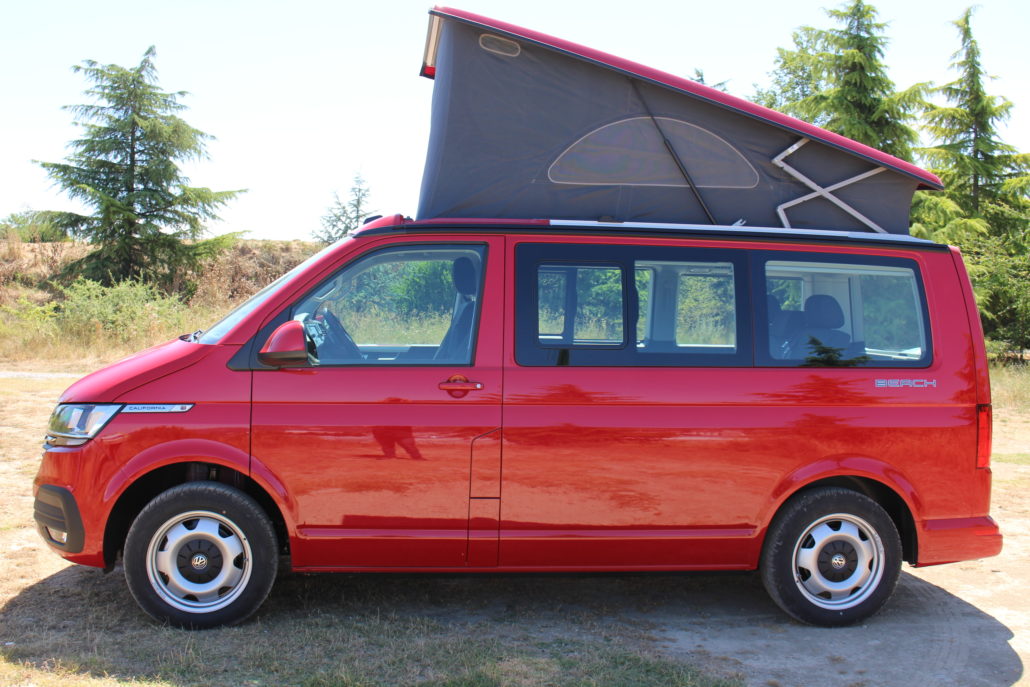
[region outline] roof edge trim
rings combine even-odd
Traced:
[[[398,214],[375,221],[355,232],[354,237],[401,233],[493,232],[557,234],[568,233],[582,233],[600,236],[631,236],[638,235],[675,238],[708,238],[750,240],[805,241],[916,248],[935,250],[949,250],[949,246],[929,240],[902,234],[885,234],[873,232],[844,232],[836,230],[751,226],[745,225],[721,225],[639,222],[607,222],[590,220],[466,218],[436,218],[424,220],[411,220]]]

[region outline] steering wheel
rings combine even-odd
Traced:
[[[327,350],[328,356],[320,353],[320,358],[324,360],[328,358],[338,358],[360,360],[364,357],[361,351],[344,327],[336,315],[323,305],[319,310],[326,328],[326,337],[323,345]]]

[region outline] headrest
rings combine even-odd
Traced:
[[[809,297],[805,303],[805,313],[806,325],[811,328],[834,329],[841,327],[844,323],[843,311],[835,298],[828,295],[817,294]]]
[[[455,260],[452,265],[452,280],[456,290],[461,294],[466,296],[470,296],[475,294],[477,290],[476,277],[476,271],[471,259],[467,257],[460,257]]]

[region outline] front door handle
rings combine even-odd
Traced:
[[[464,397],[470,391],[480,390],[484,387],[482,383],[468,380],[464,375],[457,374],[444,381],[439,383],[438,388],[447,392],[452,396],[456,398]]]

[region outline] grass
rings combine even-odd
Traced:
[[[1007,365],[1005,366],[994,366],[991,370],[991,380],[992,400],[995,407],[1022,414],[1030,412],[1030,365]]]
[[[447,332],[452,319],[450,313],[443,314],[429,313],[413,315],[405,315],[374,308],[370,308],[360,312],[336,312],[345,328],[355,341],[360,344],[393,345],[439,345]]]
[[[1020,465],[1026,465],[1030,466],[1030,453],[1020,453],[1018,454],[1006,454],[996,455],[992,457],[992,460]]]
[[[994,409],[993,443],[992,460],[1002,462],[1023,465],[1030,465],[1030,455],[1027,451],[1030,446],[1030,366],[1010,366],[994,366],[991,371],[992,395]]]
[[[151,625],[123,603],[124,586],[112,577],[72,568],[27,590],[1,614],[16,641],[0,650],[0,681],[16,675],[33,684],[213,685],[387,686],[402,685],[489,687],[504,685],[715,687],[739,683],[705,676],[692,667],[646,650],[638,628],[602,623],[586,612],[565,623],[539,608],[520,612],[492,606],[485,595],[506,591],[503,587],[521,585],[492,578],[481,591],[451,579],[407,576],[317,577],[291,576],[281,582],[257,619],[241,627],[193,633]],[[39,603],[63,588],[61,616],[22,620],[28,611],[40,612]]]

